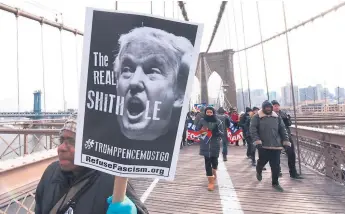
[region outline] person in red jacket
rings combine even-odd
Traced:
[[[238,127],[238,122],[239,124],[240,117],[238,113],[236,108],[235,107],[231,113],[230,117],[232,122],[234,125],[234,126]],[[236,141],[236,146],[239,146],[239,141]]]

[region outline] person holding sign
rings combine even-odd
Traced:
[[[213,107],[206,107],[205,109],[203,118],[201,118],[197,128],[197,130],[200,130],[201,139],[200,142],[200,155],[204,156],[206,173],[208,180],[208,190],[213,192],[214,188],[214,183],[217,176],[216,173],[218,165],[218,160],[220,149],[220,138],[224,135],[223,130],[222,122],[216,117],[215,111]]]
[[[47,167],[37,187],[35,197],[36,203],[35,210],[35,214],[63,214],[67,213],[100,214],[108,214],[121,213],[126,214],[139,213],[144,214],[148,212],[144,205],[140,201],[130,183],[128,182],[125,201],[113,204],[111,196],[113,192],[114,176],[95,170],[79,166],[74,164],[75,141],[77,121],[76,115],[72,115],[66,122],[60,132],[60,144],[57,149],[59,161],[53,163]]]

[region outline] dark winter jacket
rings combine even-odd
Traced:
[[[35,214],[49,214],[50,211],[55,205],[74,184],[86,179],[88,177],[93,176],[97,176],[96,179],[90,187],[83,193],[75,204],[74,213],[79,214],[105,214],[108,208],[107,198],[112,195],[114,180],[114,176],[98,171],[86,168],[82,168],[81,176],[74,177],[72,173],[67,173],[62,171],[57,161],[48,166],[43,175],[37,187],[35,199],[36,201]],[[143,214],[148,212],[144,205],[142,204],[129,182],[128,184],[126,194],[128,198],[130,198],[137,207],[138,213]]]
[[[239,125],[242,129],[243,130],[243,134],[245,138],[250,137],[249,135],[250,135],[249,127],[250,125],[250,121],[251,119],[249,113],[244,113],[240,120]]]
[[[292,124],[290,115],[289,115],[284,112],[280,110],[278,114],[282,119],[284,123],[286,130],[288,134],[289,138],[291,138],[291,132],[290,127]]]
[[[208,144],[206,144],[201,141],[200,144],[200,155],[208,157],[219,157],[220,147],[220,139],[223,135],[224,134],[222,130],[224,130],[223,126],[221,121],[215,117],[215,122],[207,122],[203,117],[200,121],[197,128],[199,131],[202,127],[206,127],[210,130],[212,130],[212,136]]]
[[[226,128],[230,126],[230,117],[228,115],[224,114],[217,114],[217,117],[222,123],[223,130],[221,131],[224,133],[226,133]]]
[[[255,114],[251,120],[250,125],[250,134],[253,141],[256,145],[261,144],[263,148],[270,149],[283,149],[283,146],[289,146],[291,145],[289,141],[288,135],[286,131],[285,126],[281,118],[273,111],[271,115],[267,115],[261,110],[256,114]],[[282,144],[283,141],[283,145]]]

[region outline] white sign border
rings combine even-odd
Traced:
[[[139,15],[166,20],[188,24],[197,26],[197,30],[195,40],[193,47],[194,52],[190,66],[190,70],[186,87],[184,99],[184,104],[182,108],[175,143],[168,177],[156,175],[145,175],[145,176],[133,174],[126,174],[127,177],[135,177],[158,178],[173,181],[175,176],[183,131],[187,113],[189,110],[189,101],[194,80],[194,78],[197,66],[204,25],[199,23],[189,22],[182,20],[178,20],[170,18],[148,14],[130,12],[106,10],[87,7],[86,12],[84,28],[84,34],[83,51],[80,78],[79,103],[77,124],[77,128],[75,150],[74,164],[77,165],[95,169],[100,171],[107,172],[100,168],[91,166],[87,164],[82,163],[81,159],[82,155],[84,121],[85,113],[85,108],[89,63],[91,39],[93,15],[94,11],[117,13],[124,14]],[[117,175],[121,177],[121,174]]]

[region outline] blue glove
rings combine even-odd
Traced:
[[[124,201],[120,202],[112,203],[112,196],[110,196],[107,200],[109,206],[106,214],[137,214],[137,209],[134,203],[126,196],[125,197]]]

